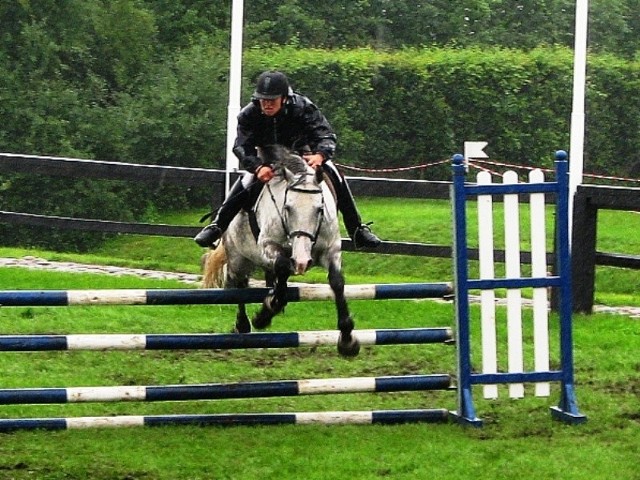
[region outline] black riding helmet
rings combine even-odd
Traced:
[[[277,71],[268,71],[262,73],[258,78],[255,90],[253,94],[253,98],[258,100],[263,99],[273,99],[287,96],[289,92],[289,82],[285,74]]]

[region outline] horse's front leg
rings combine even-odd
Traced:
[[[340,355],[347,357],[353,357],[358,355],[360,350],[360,345],[358,340],[352,333],[354,327],[354,323],[350,315],[344,291],[345,281],[340,266],[334,262],[329,265],[328,272],[329,285],[334,293],[338,319],[336,327],[340,330],[340,334],[337,347]]]
[[[246,311],[246,307],[244,303],[239,303],[237,312],[236,317],[236,321],[233,333],[237,333],[244,334],[251,332],[251,325]]]
[[[283,311],[287,303],[287,283],[288,279],[291,274],[291,261],[285,254],[280,254],[275,258],[274,265],[274,284],[273,293],[268,295],[264,300],[261,308],[255,315],[252,321],[253,326],[257,329],[264,329],[271,325],[272,320],[274,316]]]

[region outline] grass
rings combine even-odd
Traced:
[[[482,429],[467,429],[448,424],[388,426],[301,426],[213,428],[179,427],[20,432],[0,435],[0,479],[294,479],[483,479],[508,478],[537,479],[639,479],[636,463],[640,453],[640,321],[619,315],[601,314],[574,317],[576,389],[580,410],[590,418],[585,425],[571,427],[552,421],[547,408],[558,403],[558,385],[553,385],[551,398],[482,400],[480,389],[474,390],[478,413],[486,422]],[[302,349],[215,351],[75,352],[4,353],[0,358],[3,375],[2,388],[174,384],[431,373],[454,373],[454,348],[444,345],[364,347],[359,357],[350,360],[340,359],[333,346]],[[227,331],[234,320],[233,306],[150,306],[23,307],[0,308],[2,333],[154,333]],[[348,394],[194,402],[96,403],[2,406],[2,417],[65,416],[272,411],[356,410],[378,408],[455,408],[454,393],[435,391],[379,394]],[[201,251],[188,240],[121,236],[87,256],[17,249],[0,249],[0,256],[34,255],[54,259],[197,273]],[[359,202],[366,220],[375,220],[375,230],[382,238],[447,244],[451,236],[446,203],[394,202],[363,199]],[[378,283],[402,281],[445,281],[451,278],[450,260],[405,258],[346,252],[345,267],[348,283]],[[351,301],[350,306],[358,328],[453,326],[453,304],[429,301]],[[176,281],[0,268],[0,283],[7,289],[186,288]],[[638,254],[640,242],[639,216],[626,212],[600,212],[598,250]],[[334,307],[328,302],[293,303],[274,322],[273,331],[325,329],[334,327]],[[640,306],[638,272],[609,268],[598,271],[597,294],[600,302]],[[174,223],[189,224],[198,213],[172,214]],[[324,281],[323,272],[312,272],[311,281]],[[556,318],[551,316],[552,339],[557,332]],[[524,310],[526,326],[531,312]]]

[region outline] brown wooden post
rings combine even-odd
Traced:
[[[574,197],[573,212],[572,245],[571,245],[573,312],[591,314],[593,311],[594,297],[596,254],[597,217],[598,208],[590,202],[590,196],[579,185]]]

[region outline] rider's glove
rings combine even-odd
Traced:
[[[244,157],[242,160],[243,166],[246,170],[252,173],[255,173],[256,169],[263,164],[262,160],[256,156],[253,156],[249,155]]]

